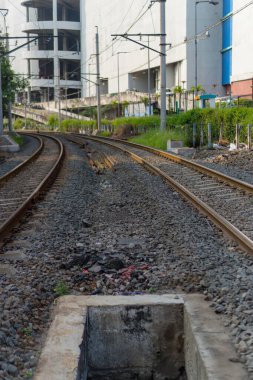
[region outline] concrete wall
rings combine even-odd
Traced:
[[[142,380],[154,378],[155,379],[176,379],[180,375],[180,371],[184,366],[183,337],[183,304],[171,304],[165,305],[154,305],[150,304],[144,305],[122,305],[110,307],[91,307],[88,312],[87,339],[88,355],[87,362],[90,372],[91,378],[99,379],[124,380],[135,378],[138,373],[138,379]]]
[[[232,82],[242,81],[253,78],[253,58],[252,39],[251,35],[253,12],[253,7],[249,6],[244,10],[233,17],[233,50],[232,57],[233,61],[232,66]],[[236,11],[247,3],[245,0],[234,0],[234,11]],[[244,92],[247,90],[243,87],[242,91]],[[232,92],[233,96],[234,94],[233,90]],[[248,93],[252,93],[249,90]]]
[[[249,79],[247,80],[243,80],[232,82],[231,87],[231,92],[233,96],[241,96],[244,98],[249,98],[253,99],[253,79]]]
[[[139,49],[138,45],[124,40],[115,41],[112,47],[111,34],[126,32],[141,11],[146,9],[144,0],[138,1],[138,6],[131,7],[132,1],[128,0],[120,3],[115,0],[106,0],[102,2],[98,0],[86,0],[85,13],[90,16],[86,18],[86,58],[95,53],[95,43],[94,38],[95,30],[94,25],[100,25],[101,77],[109,78],[109,93],[117,92],[117,52],[124,51],[130,52],[120,56],[120,90],[124,91],[132,87],[132,82],[129,83],[127,72],[138,78],[135,82],[139,82],[140,90],[145,90],[139,72],[147,70],[147,51]],[[178,85],[190,89],[194,84],[194,69],[195,65],[194,48],[194,42],[184,44],[185,38],[191,39],[194,35],[194,0],[181,0],[177,3],[173,0],[167,0],[166,7],[167,42],[172,44],[172,48],[167,47],[167,89]],[[210,38],[199,41],[198,46],[198,71],[199,83],[209,92],[217,92],[222,95],[224,91],[221,85],[221,56],[220,51],[222,47],[222,31],[220,26],[212,31]],[[150,10],[128,33],[160,33],[159,4],[155,4],[152,8],[152,16]],[[198,4],[198,28],[199,32],[220,19],[222,12],[222,3],[216,6],[208,4]],[[151,67],[159,70],[160,60],[156,53],[151,53]],[[150,46],[159,51],[159,38],[151,38]],[[148,43],[143,36],[142,43]],[[89,67],[95,72],[95,65]],[[88,62],[94,64],[94,59]],[[89,71],[87,64],[85,71]]]
[[[86,0],[85,14],[90,16],[86,18],[86,58],[95,53],[95,39],[94,41],[95,30],[94,25],[99,25],[101,58],[101,76],[105,78],[109,78],[109,92],[113,93],[118,91],[117,72],[117,52],[123,51],[129,53],[120,55],[120,90],[124,91],[128,89],[139,86],[138,90],[147,90],[147,83],[143,83],[142,72],[146,72],[148,60],[147,49],[141,50],[139,46],[131,42],[127,42],[123,39],[115,41],[112,45],[112,39],[111,34],[120,33],[125,33],[133,22],[142,11],[147,9],[145,0],[138,1],[138,5],[133,5],[132,0],[127,0],[121,3],[115,0],[105,0],[102,4],[100,0]],[[167,32],[167,42],[172,43],[175,45],[184,40],[186,33],[186,0],[181,0],[179,3],[172,0],[168,0],[166,4]],[[167,64],[183,61],[180,82],[174,78],[175,72],[174,65],[171,65],[171,73],[168,72],[167,86],[178,85],[182,85],[181,80],[186,81],[186,47],[183,45],[169,50],[168,46]],[[155,4],[149,12],[128,32],[131,33],[160,33],[160,28],[159,20],[160,10],[159,5]],[[150,54],[151,63],[151,67],[159,70],[160,60],[159,55],[152,51]],[[150,37],[150,47],[159,50],[160,38]],[[91,64],[91,71],[96,72],[94,57],[86,64],[86,72],[89,72],[89,63]],[[134,86],[131,80],[131,73],[136,78]],[[143,37],[141,42],[147,45],[147,38]],[[94,86],[92,86],[93,95],[95,91]],[[155,90],[153,83],[151,87]]]
[[[34,378],[36,380],[86,380],[89,366],[94,378],[130,380],[133,368],[137,372],[143,369],[144,377],[138,377],[140,380],[150,378],[149,373],[154,369],[152,379],[160,380],[167,379],[181,379],[180,374],[175,374],[182,365],[180,372],[184,374],[184,364],[188,380],[249,380],[247,373],[237,357],[233,347],[223,325],[202,297],[197,295],[184,296],[185,306],[182,298],[174,295],[142,295],[129,297],[123,296],[93,296],[83,297],[67,296],[58,300],[52,324]],[[172,365],[168,374],[169,363]],[[105,368],[109,377],[105,376]],[[184,351],[181,347],[184,341]]]
[[[222,44],[222,28],[220,26],[210,31],[210,37],[206,38],[205,36],[198,40],[197,48],[198,58],[198,83],[209,93],[216,93],[220,95],[224,95],[224,90],[221,85],[222,77],[222,58],[221,54]],[[218,5],[214,6],[207,3],[199,3],[197,7],[197,33],[203,32],[208,26],[213,24],[221,18],[222,12],[222,2],[220,1]],[[195,85],[195,46],[194,41],[187,43],[187,76],[188,80],[187,87],[188,89]],[[187,3],[187,39],[190,40],[195,34],[195,11],[194,13],[195,4],[195,0],[189,0]]]

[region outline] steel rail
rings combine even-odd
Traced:
[[[25,167],[38,157],[42,151],[44,147],[44,142],[42,138],[38,136],[30,135],[33,137],[38,140],[40,144],[37,150],[27,159],[8,172],[4,175],[0,177],[0,184],[7,180],[16,175]]]
[[[28,207],[35,201],[49,184],[52,183],[57,175],[64,157],[64,146],[60,140],[52,136],[42,134],[39,136],[43,136],[49,138],[55,141],[59,148],[59,153],[57,159],[55,163],[47,175],[24,202],[20,205],[16,211],[12,213],[9,217],[0,227],[0,240],[10,231],[20,218]]]
[[[226,183],[232,187],[239,188],[249,193],[253,194],[253,185],[238,179],[231,177],[213,169],[208,168],[200,164],[192,162],[192,161],[182,157],[177,156],[171,153],[166,152],[155,148],[145,146],[140,144],[132,143],[128,141],[118,139],[114,139],[105,137],[95,137],[98,139],[119,143],[141,149],[149,152],[166,158],[170,160],[192,169],[213,178],[218,179],[222,182]]]
[[[183,186],[169,176],[161,170],[148,162],[134,153],[122,147],[115,145],[116,142],[125,143],[122,141],[114,141],[114,142],[99,138],[87,136],[83,136],[83,138],[103,144],[114,148],[128,155],[133,159],[140,164],[149,171],[161,177],[187,200],[191,202],[194,206],[206,216],[213,221],[215,225],[219,227],[222,231],[231,237],[242,249],[247,251],[248,253],[253,254],[253,241],[251,240],[237,228],[196,196]]]

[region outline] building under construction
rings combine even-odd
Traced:
[[[28,102],[57,100],[59,95],[63,98],[65,96],[69,98],[73,97],[77,98],[81,90],[81,41],[80,0],[29,0],[21,2],[26,9],[26,22],[22,28],[28,37],[39,37],[37,41],[28,45],[28,51],[24,51],[24,57],[27,61],[30,86],[28,90]]]

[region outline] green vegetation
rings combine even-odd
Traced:
[[[109,137],[113,134],[108,131],[102,131],[98,133],[98,136],[105,137]]]
[[[25,373],[24,375],[26,379],[31,379],[33,376],[33,370],[32,369],[28,369]]]
[[[180,128],[176,128],[173,130],[164,131],[162,132],[157,129],[154,129],[150,130],[143,134],[130,138],[130,141],[136,143],[153,147],[159,149],[166,150],[167,148],[167,140],[171,139],[172,140],[182,140],[186,142],[185,134],[184,134],[182,129]]]
[[[69,290],[68,286],[67,285],[64,281],[60,281],[60,283],[59,281],[54,289],[55,293],[59,296],[63,296],[67,294],[68,294]]]
[[[48,124],[51,128],[49,129],[54,130],[58,125],[58,116],[56,115],[50,115],[48,118]]]
[[[13,122],[13,129],[16,130],[20,130],[25,128],[25,119],[21,118],[16,118]],[[26,124],[26,128],[29,129],[36,129],[38,127],[38,123],[35,121],[28,119],[27,118]]]
[[[232,142],[235,137],[235,124],[242,124],[240,135],[240,139],[242,142],[247,140],[247,124],[253,124],[253,108],[241,107],[240,108],[212,109],[196,109],[186,112],[167,116],[167,129],[163,132],[159,132],[160,122],[160,116],[130,117],[119,118],[112,120],[102,120],[102,130],[100,133],[101,136],[108,136],[112,135],[121,138],[129,138],[133,141],[153,146],[161,149],[165,149],[167,139],[183,140],[186,145],[191,146],[192,140],[192,124],[197,123],[197,144],[200,134],[200,126],[203,125],[204,137],[205,143],[207,139],[207,123],[212,123],[212,132],[214,141],[219,141],[220,128],[222,124],[223,132],[223,139]],[[60,131],[65,132],[77,132],[81,130],[92,132],[97,129],[97,124],[95,120],[85,120],[70,119],[61,121]],[[49,124],[52,130],[58,127],[58,117],[50,115],[49,120]]]
[[[219,109],[196,109],[175,115],[167,116],[167,132],[159,132],[160,118],[155,116],[138,118],[122,118],[111,122],[115,129],[114,134],[119,136],[123,129],[129,136],[141,135],[130,139],[133,141],[148,145],[154,146],[163,149],[166,143],[167,138],[177,140],[182,139],[187,146],[191,146],[192,140],[192,124],[197,123],[197,145],[200,134],[200,127],[202,123],[204,134],[204,141],[207,142],[207,123],[212,123],[212,132],[214,141],[219,141],[220,128],[222,124],[223,128],[223,139],[231,142],[234,141],[235,135],[235,124],[241,124],[240,139],[241,142],[246,142],[247,138],[247,124],[253,124],[253,109],[244,107],[245,108]]]
[[[21,330],[21,332],[22,334],[28,336],[32,336],[33,331],[32,328],[28,327],[24,328]]]
[[[60,131],[63,132],[77,132],[81,129],[92,129],[90,130],[96,129],[96,121],[92,120],[87,120],[89,121],[84,120],[72,119],[67,119],[62,121],[61,122]],[[58,116],[56,115],[50,115],[48,119],[48,126],[49,124],[51,130],[58,129],[59,129],[58,122]]]
[[[19,135],[15,133],[11,133],[10,136],[12,139],[13,140],[17,143],[15,144],[22,145],[24,141],[24,137]]]
[[[2,72],[2,77],[3,107],[3,111],[4,115],[7,115],[7,108],[9,100],[14,101],[15,97],[15,93],[17,93],[23,91],[28,84],[28,81],[24,79],[20,76],[16,74],[15,73],[12,68],[10,62],[7,57],[3,57],[2,60],[1,64]],[[0,42],[0,53],[5,52],[6,48],[3,43],[4,42]]]

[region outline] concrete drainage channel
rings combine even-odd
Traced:
[[[63,297],[59,300],[54,312],[54,318],[39,363],[34,379],[39,380],[135,380],[245,380],[249,377],[239,361],[222,324],[210,310],[207,302],[200,296],[179,297],[174,295],[150,296],[146,294],[136,296],[69,296]]]

